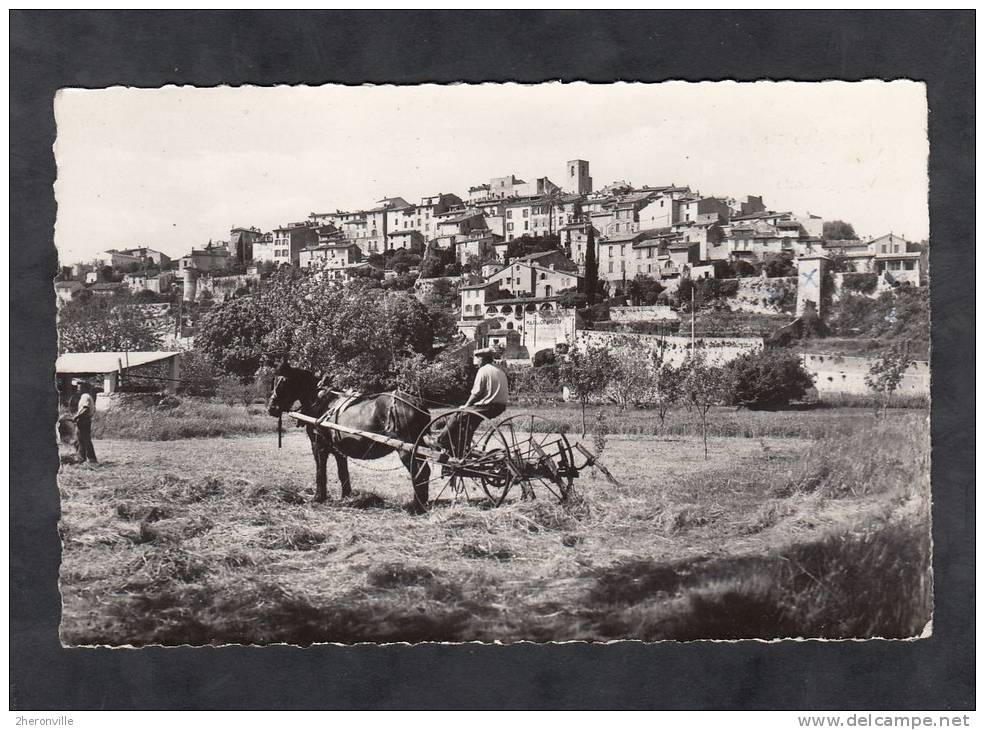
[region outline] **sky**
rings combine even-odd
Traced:
[[[566,160],[587,159],[596,189],[619,179],[638,185],[687,185],[707,196],[762,195],[767,208],[849,221],[863,238],[893,232],[914,241],[928,238],[927,111],[924,84],[904,80],[888,82],[725,82],[593,85],[587,84],[266,87],[63,90],[56,95],[56,244],[63,262],[86,260],[102,250],[144,245],[177,257],[212,240],[226,240],[233,225],[268,230],[318,212],[368,208],[382,198],[400,196],[415,204],[424,196],[449,191],[465,197],[469,187],[512,173],[527,181],[544,176],[562,184]]]

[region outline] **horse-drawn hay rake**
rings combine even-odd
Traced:
[[[571,493],[575,479],[584,468],[596,467],[611,481],[615,481],[608,471],[589,450],[579,443],[572,444],[564,434],[555,430],[545,418],[531,414],[516,415],[495,421],[469,408],[459,408],[434,417],[414,442],[342,425],[324,418],[316,418],[295,412],[286,413],[291,418],[316,427],[361,437],[390,447],[411,457],[414,478],[427,472],[429,491],[435,501],[445,495],[452,499],[486,499],[496,506],[503,504],[515,487],[519,487],[521,496],[526,499],[550,495],[559,502],[565,502]],[[584,460],[576,464],[576,454]]]

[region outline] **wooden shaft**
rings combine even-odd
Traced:
[[[407,453],[414,451],[414,444],[406,441],[363,430],[356,429],[333,422],[326,421],[296,412],[289,412],[285,414],[296,420],[318,427],[326,428],[364,438]],[[438,460],[445,455],[441,452],[425,448],[418,448],[417,453],[424,458]]]

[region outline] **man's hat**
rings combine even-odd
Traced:
[[[487,355],[495,357],[497,353],[495,349],[490,347],[485,348],[476,349],[472,355],[477,356]]]
[[[86,380],[79,378],[74,378],[70,381],[72,386],[84,385],[86,384]]]

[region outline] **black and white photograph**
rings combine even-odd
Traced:
[[[930,455],[930,336],[927,96],[923,82],[900,81],[586,83],[60,89],[55,99],[58,388],[61,644],[70,647],[663,641],[825,639],[924,640],[933,635]]]

